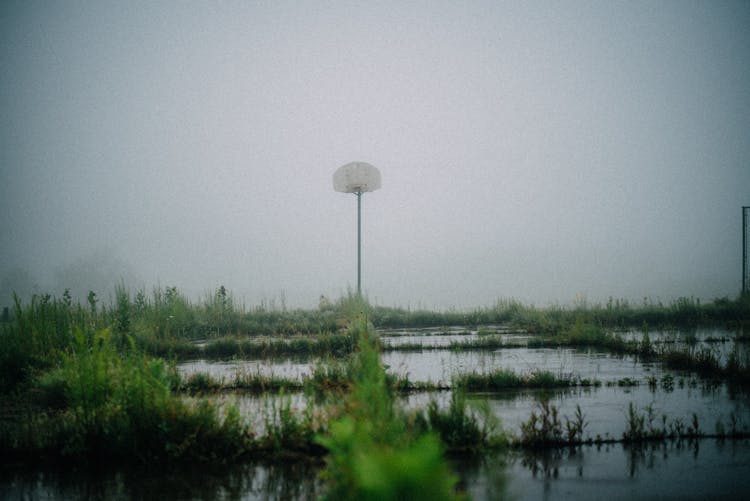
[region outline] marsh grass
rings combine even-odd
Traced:
[[[94,461],[175,462],[231,461],[247,453],[252,447],[252,435],[234,406],[226,406],[221,410],[209,401],[203,401],[191,406],[173,395],[171,390],[178,382],[176,375],[162,360],[148,358],[136,350],[118,353],[110,332],[106,329],[94,332],[76,331],[73,348],[62,357],[60,367],[39,380],[40,391],[57,402],[58,412],[36,412],[32,423],[21,423],[4,445],[11,454],[27,453],[52,459]],[[34,432],[25,434],[24,427]]]
[[[259,448],[276,455],[286,457],[299,455],[310,456],[319,456],[324,454],[325,450],[315,439],[316,435],[327,432],[327,420],[321,418],[312,403],[308,403],[302,413],[292,410],[291,399],[286,396],[283,387],[276,398],[266,398],[265,419],[266,435],[259,440]]]
[[[326,468],[323,474],[328,484],[327,499],[450,499],[454,497],[455,478],[450,472],[442,454],[442,449],[438,437],[430,433],[415,434],[409,431],[407,420],[394,405],[393,396],[387,387],[385,371],[380,361],[377,341],[372,335],[365,321],[361,320],[351,326],[351,331],[359,336],[359,349],[351,365],[352,387],[337,412],[339,417],[331,423],[329,432],[318,436],[317,441],[329,451]]]
[[[696,373],[701,376],[709,378],[724,379],[735,385],[744,386],[750,385],[750,361],[746,357],[743,361],[738,349],[733,350],[728,356],[725,364],[722,364],[716,351],[709,348],[702,348],[696,349],[688,348],[667,350],[657,356],[667,368],[675,370],[688,370]]]
[[[597,383],[589,380],[581,380],[571,375],[556,375],[548,371],[536,370],[524,375],[515,372],[509,369],[501,369],[486,373],[480,373],[474,372],[461,374],[454,377],[452,383],[453,387],[469,391],[492,391],[508,389],[531,388],[563,388],[567,387],[597,385]]]
[[[503,300],[490,307],[463,311],[432,312],[370,305],[364,297],[351,293],[335,301],[322,300],[318,308],[311,310],[288,309],[282,300],[279,306],[273,301],[249,308],[237,304],[229,291],[221,287],[198,303],[192,303],[175,287],[156,287],[149,293],[142,289],[132,294],[121,284],[117,284],[111,305],[103,303],[92,290],[83,306],[74,302],[67,291],[60,299],[44,294],[33,296],[27,305],[18,298],[0,323],[0,392],[11,391],[37,372],[47,370],[59,362],[59,355],[71,344],[73,328],[93,330],[109,328],[119,349],[124,349],[130,337],[146,353],[171,359],[251,357],[269,357],[286,354],[346,356],[355,349],[356,341],[346,336],[344,327],[352,315],[359,315],[377,327],[476,326],[480,339],[454,343],[449,349],[458,350],[511,348],[481,325],[508,325],[535,334],[528,342],[529,347],[558,346],[596,346],[613,352],[649,356],[654,355],[654,344],[645,336],[641,343],[627,343],[606,329],[634,326],[647,330],[651,327],[704,325],[709,323],[737,326],[750,325],[750,298],[746,296],[733,300],[724,298],[708,303],[685,297],[667,305],[645,299],[640,306],[621,300],[610,300],[604,305],[590,305],[584,300],[577,301],[573,307],[554,306],[539,308],[512,300]],[[739,364],[726,373],[737,380],[746,377]],[[412,350],[432,349],[416,344],[387,349]],[[207,338],[210,342],[202,349],[190,341]],[[259,340],[259,336],[274,336],[272,340]]]
[[[438,434],[448,451],[452,453],[474,453],[506,446],[509,442],[508,436],[502,431],[499,419],[491,413],[486,401],[476,405],[472,408],[468,405],[465,393],[461,390],[454,390],[451,395],[451,400],[447,409],[442,410],[435,399],[431,399],[424,414],[418,416],[421,426]]]
[[[521,424],[521,436],[517,441],[517,445],[534,448],[543,447],[580,444],[584,442],[584,431],[588,424],[585,416],[581,409],[580,405],[576,405],[576,410],[572,417],[561,416],[557,407],[546,399],[541,399],[537,405],[537,409],[532,411],[528,420]]]
[[[47,295],[34,295],[28,304],[23,305],[18,297],[14,295],[14,305],[12,318],[0,324],[0,392],[8,392],[31,377],[38,371],[46,370],[59,362],[61,353],[73,342],[73,328],[89,328],[97,326],[95,319],[91,319],[86,310],[79,305],[73,305],[67,292],[61,300]]]
[[[498,300],[493,306],[465,311],[432,312],[399,308],[373,307],[370,318],[377,327],[421,327],[455,325],[475,326],[480,325],[509,324],[537,334],[558,334],[580,319],[585,323],[614,328],[649,326],[655,328],[677,327],[696,325],[721,324],[737,327],[750,324],[750,294],[733,299],[718,298],[711,302],[703,303],[696,298],[682,297],[668,304],[646,298],[639,304],[627,300],[611,298],[604,304],[590,304],[584,299],[577,300],[572,307],[552,306],[540,308],[511,299]]]
[[[640,408],[630,401],[625,417],[626,427],[620,439],[596,437],[585,437],[584,432],[589,423],[578,404],[572,417],[561,416],[557,407],[545,399],[538,401],[536,409],[531,412],[529,419],[521,424],[521,435],[514,442],[515,447],[528,448],[572,446],[586,443],[590,444],[615,443],[634,444],[657,441],[681,441],[686,439],[709,438],[727,438],[740,439],[750,436],[747,427],[738,420],[736,414],[732,413],[729,424],[725,426],[723,422],[717,421],[715,425],[716,433],[709,433],[702,427],[697,414],[693,412],[687,420],[677,417],[670,417],[665,414],[658,414],[652,404]]]
[[[570,346],[581,347],[595,347],[602,348],[615,353],[638,353],[644,348],[637,343],[624,341],[621,336],[606,331],[599,325],[590,323],[579,317],[574,322],[557,333],[537,336],[528,340],[527,347],[532,348]]]
[[[379,354],[381,348],[372,326],[509,324],[535,333],[528,346],[597,346],[616,352],[659,358],[668,366],[748,384],[748,363],[735,351],[722,366],[713,352],[657,350],[646,334],[640,343],[627,343],[607,330],[607,326],[724,323],[747,325],[750,319],[748,297],[705,304],[685,299],[667,307],[644,302],[643,308],[619,302],[602,307],[578,304],[572,309],[553,307],[542,310],[512,301],[500,302],[491,308],[462,312],[431,313],[370,306],[362,297],[351,294],[335,303],[323,302],[317,310],[304,311],[266,305],[248,309],[238,306],[223,287],[199,304],[190,303],[175,287],[157,288],[149,296],[142,289],[133,295],[119,284],[112,303],[105,306],[91,290],[85,305],[74,304],[68,292],[58,299],[47,295],[33,296],[27,305],[17,299],[0,324],[0,393],[24,396],[12,423],[0,425],[0,451],[7,456],[44,457],[67,461],[134,461],[148,464],[181,462],[228,463],[259,455],[327,454],[328,498],[380,498],[388,496],[439,499],[453,496],[456,484],[442,456],[447,449],[478,449],[492,443],[492,434],[482,413],[468,407],[462,392],[515,388],[552,388],[595,383],[541,371],[521,375],[502,370],[488,375],[471,374],[456,378],[449,408],[440,409],[430,404],[426,410],[406,413],[393,403],[395,392],[438,388],[385,373]],[[208,354],[215,358],[264,357],[294,353],[335,357],[342,363],[317,366],[311,377],[302,382],[245,373],[225,382],[201,374],[182,382],[172,364],[149,356],[157,353],[172,360]],[[233,404],[217,405],[206,399],[190,402],[175,392],[181,388],[198,394],[230,388],[283,396],[267,415],[267,434],[257,438]],[[527,427],[528,443],[568,443],[581,438],[586,421],[582,413],[563,419],[551,404],[537,410]],[[659,418],[632,408],[626,440],[665,436],[705,436],[696,415],[687,420]],[[293,410],[283,395],[303,389],[325,395],[326,413],[312,407],[301,413]],[[479,340],[452,344],[452,350],[509,348],[497,337],[480,330]],[[733,436],[742,425],[732,422],[715,425],[722,435]],[[203,349],[191,341],[209,339]]]
[[[138,345],[145,351],[153,355],[179,359],[193,359],[197,358],[220,359],[245,358],[249,359],[270,358],[286,355],[313,356],[344,356],[352,353],[357,342],[346,334],[329,334],[325,333],[301,337],[265,339],[226,337],[211,340],[201,347],[184,339],[166,339],[144,338],[137,339]]]

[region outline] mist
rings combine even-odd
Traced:
[[[352,161],[370,162],[382,172],[382,189],[363,195],[363,291],[374,304],[445,309],[490,305],[504,297],[541,305],[622,298],[639,302],[645,297],[667,302],[683,295],[706,299],[738,295],[741,285],[741,206],[750,204],[750,10],[748,2],[334,2],[8,2],[0,5],[0,305],[9,304],[11,293],[74,291],[79,298],[94,289],[104,299],[121,282],[131,289],[174,286],[195,300],[223,285],[248,306],[276,298],[289,307],[316,307],[321,294],[333,299],[356,287],[356,197],[333,191],[332,176],[337,167]]]

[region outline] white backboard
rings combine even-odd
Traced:
[[[333,184],[336,191],[348,193],[369,192],[379,189],[381,186],[381,175],[377,168],[365,162],[351,162],[337,169],[334,174],[333,179]]]

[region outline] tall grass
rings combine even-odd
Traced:
[[[500,428],[500,422],[490,411],[486,404],[472,409],[468,406],[465,393],[462,389],[454,389],[451,395],[451,400],[447,409],[441,409],[435,399],[431,399],[424,416],[423,425],[429,430],[438,434],[445,447],[452,452],[478,452],[491,447],[495,448],[506,445],[509,440]]]
[[[543,388],[547,389],[571,387],[579,385],[584,386],[596,385],[598,383],[587,380],[580,380],[572,375],[556,375],[550,371],[534,370],[527,374],[520,374],[508,369],[500,369],[487,373],[480,373],[474,372],[457,375],[453,378],[453,388],[469,391],[494,391],[507,389],[530,388]]]
[[[338,412],[340,417],[331,423],[329,433],[319,436],[318,441],[330,451],[324,476],[328,483],[327,499],[449,499],[454,497],[455,477],[451,474],[443,457],[439,438],[430,433],[417,436],[409,432],[406,422],[394,405],[392,393],[387,389],[385,372],[380,361],[377,344],[365,322],[360,320],[351,330],[359,335],[359,350],[352,364],[352,388]]]
[[[523,304],[515,300],[499,300],[494,306],[464,311],[436,312],[383,307],[373,307],[370,318],[377,327],[419,327],[457,325],[469,326],[508,323],[536,333],[558,333],[579,319],[587,323],[608,327],[640,327],[644,325],[656,328],[709,324],[726,324],[736,327],[750,324],[750,294],[733,299],[718,298],[711,302],[703,303],[696,298],[682,297],[668,304],[646,298],[638,305],[627,300],[610,298],[605,304],[590,304],[584,300],[579,300],[572,307],[552,306],[542,308]]]
[[[35,295],[27,305],[23,305],[18,297],[13,296],[15,301],[12,318],[0,326],[0,392],[8,392],[37,372],[49,368],[59,361],[61,353],[73,343],[73,328],[89,328],[98,326],[97,319],[79,305],[73,305],[67,292],[60,300],[47,295]]]
[[[161,461],[230,461],[246,453],[252,444],[252,437],[247,427],[242,421],[236,408],[228,406],[223,413],[207,400],[191,406],[170,392],[178,379],[162,360],[148,358],[136,350],[118,354],[110,331],[86,332],[76,330],[73,349],[64,355],[60,368],[41,380],[40,384],[61,391],[65,410],[45,427],[54,430],[45,443],[17,444],[17,448],[41,449],[54,456],[95,459],[103,457],[150,462]]]
[[[750,324],[750,294],[736,299],[720,298],[706,304],[691,298],[681,298],[667,305],[645,299],[637,305],[624,300],[610,300],[604,305],[592,305],[582,300],[571,307],[555,306],[540,308],[513,300],[503,300],[490,307],[462,311],[452,310],[441,312],[372,306],[361,296],[351,293],[333,302],[323,299],[318,309],[300,310],[266,304],[248,308],[237,304],[229,291],[221,287],[198,303],[191,302],[175,287],[156,287],[148,294],[143,288],[132,293],[119,283],[115,288],[113,304],[104,304],[92,290],[84,305],[73,302],[68,291],[59,299],[46,294],[33,296],[27,304],[18,298],[0,325],[0,341],[5,349],[0,352],[0,391],[8,391],[27,379],[31,372],[48,368],[56,362],[60,352],[70,345],[74,326],[85,330],[109,328],[121,349],[131,336],[142,349],[155,355],[182,358],[201,354],[188,341],[200,339],[212,340],[266,336],[328,337],[326,343],[300,339],[289,340],[289,344],[269,343],[261,348],[222,341],[210,348],[207,353],[234,355],[239,350],[258,350],[267,354],[283,351],[310,353],[331,350],[344,354],[351,351],[354,341],[339,336],[349,319],[361,316],[377,327],[401,327],[465,325],[509,324],[543,336],[530,340],[532,346],[585,344],[622,352],[631,352],[632,348],[615,336],[603,332],[608,328],[631,326],[643,327],[678,326],[718,323],[739,327]],[[456,344],[453,349],[504,347],[499,339],[488,339],[471,345]]]

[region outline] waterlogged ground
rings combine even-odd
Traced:
[[[594,388],[576,388],[557,390],[517,390],[487,393],[474,393],[469,396],[469,404],[477,408],[487,404],[492,415],[499,418],[502,428],[519,436],[521,423],[527,421],[532,410],[539,413],[539,401],[544,397],[559,410],[560,419],[564,425],[566,418],[572,421],[576,413],[576,405],[580,406],[587,423],[583,438],[620,439],[627,428],[628,409],[631,402],[641,414],[648,416],[650,408],[654,426],[664,428],[663,415],[667,417],[666,426],[679,425],[678,420],[686,427],[691,424],[695,413],[701,432],[715,433],[718,422],[728,432],[733,425],[739,430],[747,430],[750,425],[750,395],[732,392],[725,384],[714,385],[698,384],[698,386],[678,388],[669,391],[659,388],[652,390],[646,385],[631,387],[606,386]],[[450,392],[445,392],[437,395],[417,394],[402,397],[403,406],[408,409],[423,408],[431,398],[436,398],[441,405],[447,406],[450,399]]]
[[[611,500],[652,499],[671,500],[726,499],[747,499],[750,494],[750,478],[747,461],[750,456],[750,441],[723,441],[711,439],[658,443],[635,447],[618,444],[557,449],[528,453],[516,453],[485,457],[474,461],[454,462],[455,466],[468,493],[476,500],[506,499],[525,500],[597,500],[605,498]]]
[[[158,468],[140,469],[99,469],[93,468],[72,470],[52,469],[30,472],[26,470],[7,468],[0,470],[0,499],[37,500],[118,500],[123,499],[164,500],[277,500],[282,501],[294,499],[307,500],[317,499],[323,493],[323,483],[319,477],[321,463],[290,462],[281,464],[244,464],[228,470],[205,469],[189,472],[162,471]]]
[[[628,408],[631,402],[639,412],[653,418],[654,426],[689,425],[696,417],[702,432],[715,433],[718,425],[726,430],[750,428],[750,397],[723,384],[703,379],[689,372],[667,370],[657,361],[643,361],[633,355],[618,355],[595,349],[559,348],[505,348],[486,351],[476,350],[457,351],[448,348],[449,344],[491,336],[503,336],[503,342],[514,344],[524,341],[527,335],[497,325],[472,331],[461,328],[453,328],[382,331],[381,338],[384,345],[420,344],[431,348],[418,351],[385,351],[381,357],[389,372],[408,377],[410,381],[450,385],[453,376],[470,372],[485,373],[507,368],[521,375],[544,369],[562,377],[595,382],[596,386],[578,387],[561,390],[514,390],[470,394],[470,401],[486,401],[493,415],[499,418],[505,429],[518,435],[521,425],[538,406],[540,398],[549,398],[563,417],[572,418],[579,404],[588,422],[584,437],[620,438],[626,427]],[[271,360],[191,361],[182,363],[177,367],[184,376],[202,371],[229,382],[238,375],[257,374],[300,380],[312,374],[319,358],[296,358]],[[686,332],[672,331],[647,333],[652,343],[677,343],[697,349],[735,350],[745,353],[749,346],[747,342],[734,343],[737,333],[719,329],[699,329]],[[221,401],[233,401],[257,429],[263,430],[268,409],[280,403],[270,396],[232,394],[215,397]],[[450,401],[450,392],[412,394],[401,398],[403,405],[411,410],[423,407],[434,398],[443,406]],[[304,409],[308,402],[302,394],[287,395],[294,409]],[[640,330],[620,333],[626,339],[641,339],[644,334]]]
[[[518,436],[521,425],[546,397],[558,409],[562,420],[573,417],[579,405],[585,417],[584,438],[620,438],[627,428],[628,409],[631,404],[656,427],[689,426],[696,418],[702,433],[750,429],[750,396],[723,383],[706,380],[691,373],[664,369],[660,363],[593,349],[559,348],[523,348],[529,335],[496,325],[477,329],[453,328],[381,331],[384,346],[408,345],[410,351],[385,350],[382,360],[390,373],[406,376],[412,381],[449,385],[454,375],[510,369],[521,375],[544,369],[562,377],[595,381],[598,385],[552,390],[511,390],[468,394],[469,405],[488,408],[504,429]],[[452,460],[462,486],[474,499],[602,499],[658,498],[663,499],[750,498],[750,441],[704,439],[662,442],[635,447],[616,444],[584,446],[523,453],[515,452]],[[227,472],[199,472],[188,475],[123,471],[93,472],[25,471],[0,471],[0,499],[116,499],[121,498],[222,499],[314,499],[322,493],[319,463],[249,464]],[[299,380],[311,375],[320,359],[292,357],[273,360],[194,360],[178,364],[180,374],[206,373],[229,382],[239,375],[263,375]],[[742,334],[720,329],[697,329],[687,332],[671,331],[647,333],[654,346],[715,350],[724,359],[732,353],[744,358],[750,356],[750,343],[734,341]],[[268,419],[281,404],[296,410],[312,409],[313,400],[300,393],[287,393],[284,397],[227,392],[210,397],[221,403],[233,402],[260,435],[264,430]],[[399,396],[399,402],[407,411],[423,409],[431,399],[446,407],[451,397],[450,390],[431,393],[415,393]],[[517,347],[487,350],[455,350],[455,344],[492,338]],[[634,330],[617,333],[627,340],[643,341],[645,332]]]
[[[653,363],[641,363],[631,356],[620,356],[594,350],[582,350],[571,348],[515,348],[490,351],[475,351],[432,350],[419,352],[406,352],[390,351],[383,354],[383,362],[391,373],[407,376],[413,381],[430,381],[435,383],[448,384],[453,376],[472,372],[487,373],[503,369],[509,369],[519,374],[526,374],[540,370],[549,371],[558,376],[582,378],[604,382],[628,378],[646,379],[650,375],[661,376],[660,365]]]
[[[749,499],[750,487],[747,462],[750,455],[750,441],[704,439],[678,442],[667,442],[633,447],[617,444],[557,449],[523,453],[514,452],[451,460],[461,487],[475,500],[513,499],[517,500],[560,499],[582,500],[659,499],[665,500],[708,499]],[[9,468],[0,471],[0,499],[161,499],[312,500],[324,492],[319,476],[321,463],[293,463],[281,464],[248,464],[226,471],[167,472],[156,469],[142,470],[52,470],[31,472]]]
[[[390,373],[408,377],[412,381],[449,385],[453,376],[469,372],[486,373],[501,369],[510,369],[520,374],[527,374],[537,370],[546,370],[562,377],[586,378],[603,382],[614,381],[625,378],[644,380],[649,376],[661,377],[663,373],[658,362],[640,363],[632,356],[619,356],[596,350],[582,350],[570,348],[518,348],[487,351],[456,351],[445,348],[420,351],[385,351],[381,358]],[[216,378],[233,379],[238,375],[253,375],[274,376],[301,380],[306,376],[310,376],[320,359],[281,358],[272,360],[230,360],[226,361],[196,360],[180,363],[177,370],[185,377],[195,373],[207,373]]]
[[[273,376],[301,380],[306,376],[310,376],[315,365],[319,359],[293,357],[291,358],[279,358],[272,360],[265,359],[259,360],[242,360],[238,359],[223,361],[198,359],[181,363],[176,366],[179,372],[184,378],[196,373],[206,373],[219,380],[229,381],[238,376],[250,375]]]

